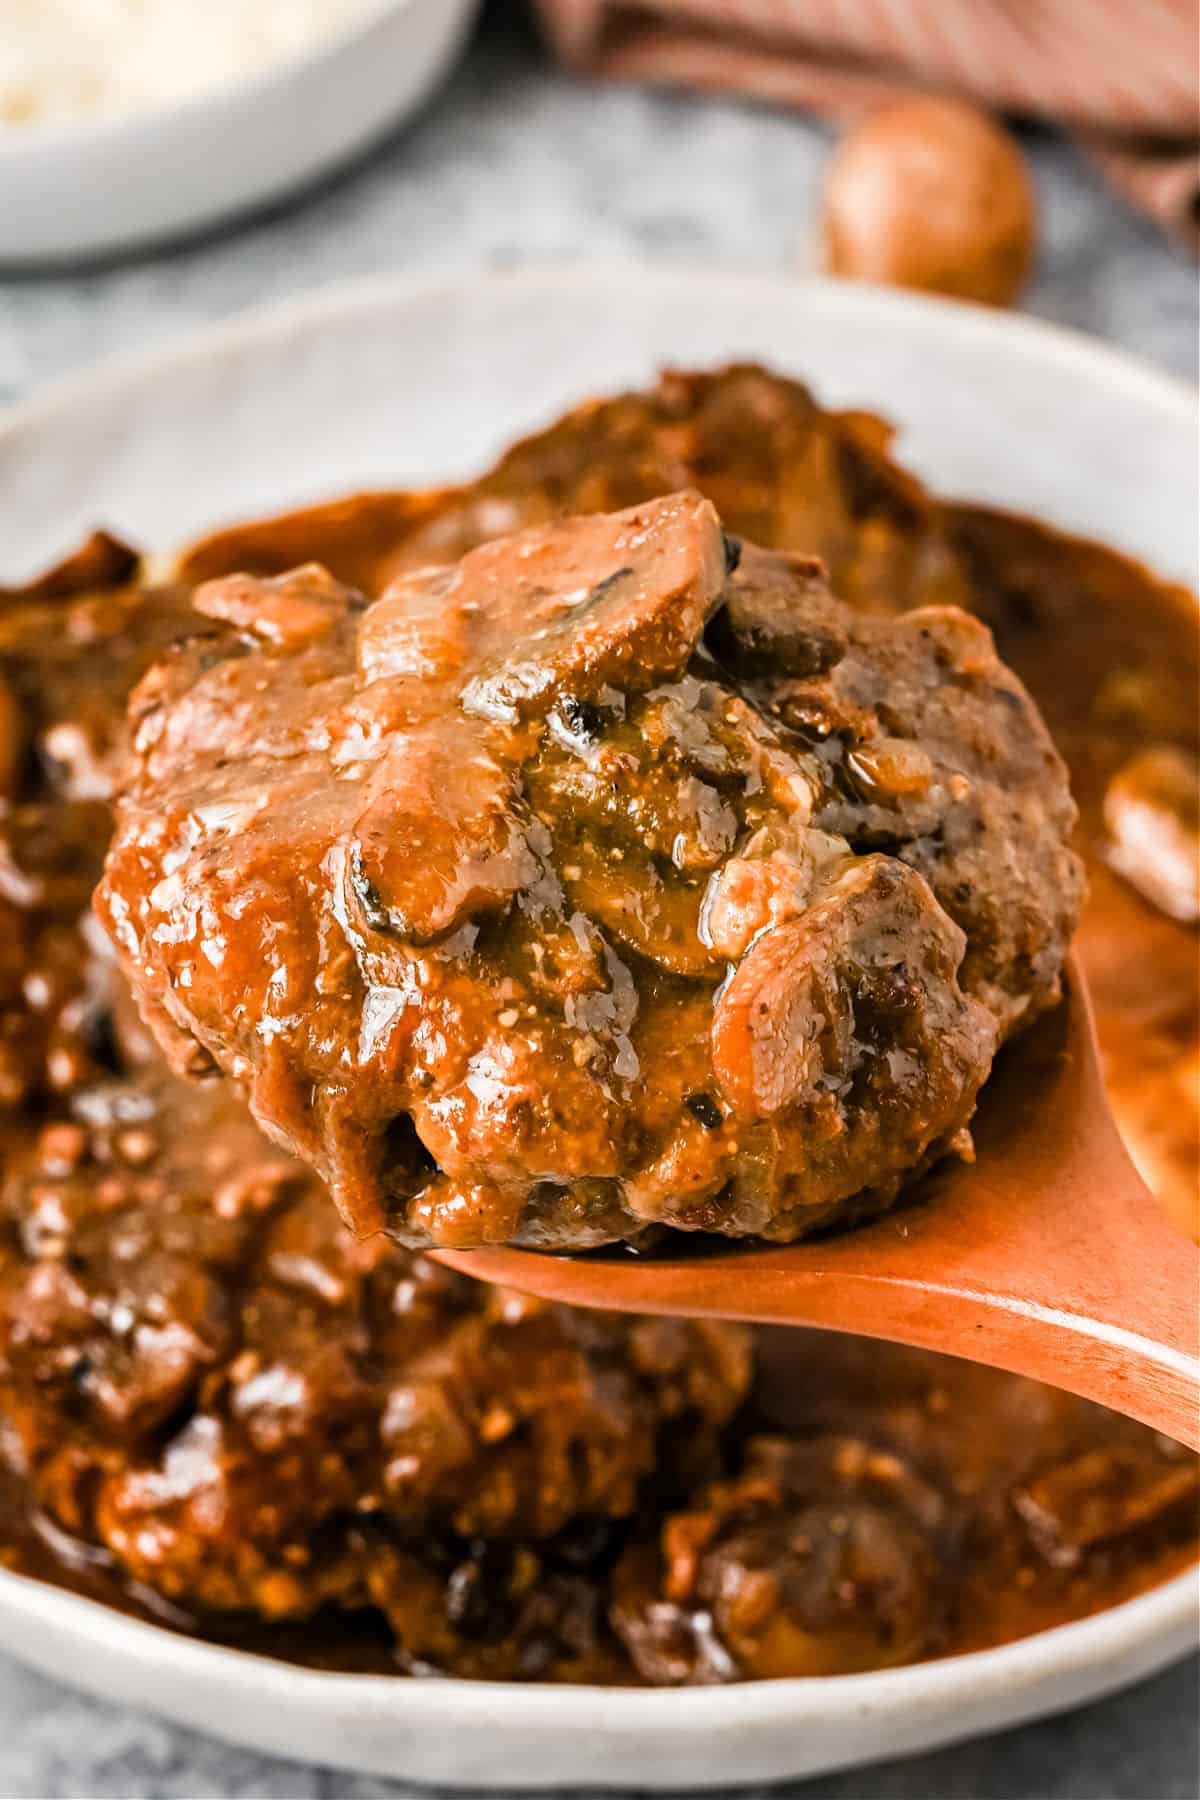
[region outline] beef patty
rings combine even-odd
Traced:
[[[197,612],[229,628],[157,664],[132,698],[135,771],[122,796],[98,906],[147,1018],[180,1068],[216,1064],[243,1084],[264,1129],[316,1168],[357,1232],[386,1229],[408,1244],[586,1247],[663,1226],[783,1240],[889,1205],[907,1177],[965,1139],[976,1095],[1005,1036],[1057,996],[1059,969],[1081,898],[1081,866],[1065,842],[1074,820],[1064,769],[1024,688],[998,660],[986,627],[954,608],[921,608],[891,620],[856,615],[832,598],[820,564],[735,543],[706,499],[689,490],[618,513],[565,520],[476,548],[457,564],[401,574],[373,604],[314,565],[266,579],[234,575],[199,588]]]

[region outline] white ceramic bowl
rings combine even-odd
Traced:
[[[378,0],[378,4],[302,55],[286,59],[242,80],[175,105],[122,118],[67,125],[31,125],[0,130],[0,263],[24,264],[116,254],[148,241],[180,237],[265,203],[343,163],[419,106],[447,72],[477,10],[479,0]]]
[[[616,268],[422,283],[400,281],[335,292],[193,341],[180,349],[59,384],[0,423],[0,581],[20,578],[99,521],[162,548],[220,522],[370,484],[425,482],[472,472],[508,440],[587,394],[645,380],[664,362],[710,364],[731,356],[756,356],[810,380],[825,400],[882,409],[901,425],[900,453],[943,490],[1033,511],[1143,556],[1166,574],[1195,583],[1198,544],[1195,400],[1191,392],[1101,347],[1060,331],[1001,314],[826,282]],[[67,1681],[257,1749],[383,1775],[484,1787],[609,1786],[698,1788],[779,1779],[895,1756],[1060,1710],[1144,1677],[1198,1642],[1197,1591],[1194,1572],[1093,1618],[990,1651],[883,1673],[688,1691],[570,1689],[318,1674],[189,1640],[0,1571],[0,1647]]]

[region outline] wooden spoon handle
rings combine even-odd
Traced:
[[[1101,1276],[1060,1303],[1025,1292],[1023,1280],[1001,1284],[990,1265],[981,1281],[965,1259],[959,1272],[926,1270],[917,1227],[882,1251],[880,1225],[859,1234],[873,1247],[871,1257],[842,1257],[834,1244],[769,1248],[660,1263],[573,1261],[509,1250],[438,1253],[461,1270],[490,1281],[583,1306],[833,1329],[908,1344],[985,1363],[1069,1390],[1132,1417],[1200,1451],[1200,1358],[1195,1347],[1198,1287],[1194,1246],[1155,1225],[1153,1202],[1131,1266],[1146,1271],[1143,1308],[1131,1309],[1123,1282]],[[1145,1311],[1144,1325],[1130,1314]]]
[[[1010,1091],[982,1116],[976,1169],[947,1165],[943,1190],[932,1197],[926,1215],[936,1238],[922,1292],[911,1295],[912,1329],[920,1330],[923,1304],[954,1314],[960,1323],[964,1353],[1081,1393],[1200,1449],[1200,1251],[1172,1223],[1137,1173],[1116,1128],[1105,1096],[1087,985],[1074,962],[1069,966],[1069,997],[1030,1061],[1009,1072]],[[987,1334],[981,1347],[969,1348],[970,1332]],[[940,1347],[955,1350],[952,1333]]]
[[[666,1257],[564,1258],[510,1250],[441,1253],[445,1260],[478,1277],[578,1305],[822,1327],[917,1345],[1024,1374],[1101,1402],[1200,1450],[1200,1252],[1169,1221],[1132,1166],[1112,1120],[1103,1090],[1085,984],[1075,973],[1068,1001],[1001,1058],[979,1111],[976,1164],[947,1161],[927,1181],[924,1202],[898,1208],[870,1226],[830,1238],[783,1246],[753,1245],[700,1256],[686,1249]]]

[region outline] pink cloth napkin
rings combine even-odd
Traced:
[[[1001,111],[1053,120],[1074,131],[1126,196],[1200,250],[1200,15],[1195,0],[640,0],[537,0],[548,37],[559,55],[576,68],[604,76],[741,92],[848,121],[896,93],[916,89],[954,91]]]

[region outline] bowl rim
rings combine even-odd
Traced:
[[[552,296],[602,283],[636,283],[643,290],[702,282],[752,299],[756,290],[786,286],[807,299],[833,306],[849,321],[873,322],[881,309],[917,325],[986,349],[990,344],[1016,339],[1034,353],[1071,366],[1077,375],[1124,389],[1128,398],[1175,413],[1191,427],[1196,423],[1200,389],[1182,376],[1153,366],[1135,353],[1054,321],[971,302],[832,276],[732,264],[716,269],[692,259],[653,262],[619,256],[558,263],[526,262],[511,268],[472,271],[454,268],[375,274],[323,284],[311,291],[192,329],[148,348],[125,349],[35,385],[28,394],[0,409],[0,440],[44,422],[57,413],[127,384],[200,363],[228,351],[243,351],[288,332],[301,332],[378,309],[454,297],[469,280],[499,291],[520,290]],[[412,5],[423,0],[386,0],[386,4]]]
[[[397,1717],[398,1706],[469,1728],[472,1713],[486,1717],[496,1696],[503,1695],[506,1722],[514,1731],[534,1731],[551,1722],[559,1733],[592,1724],[599,1701],[629,1705],[631,1728],[683,1733],[761,1727],[779,1719],[782,1702],[822,1712],[852,1715],[868,1703],[873,1711],[899,1710],[936,1695],[944,1702],[969,1695],[973,1703],[1015,1687],[1028,1690],[1101,1665],[1137,1643],[1178,1639],[1200,1618],[1200,1559],[1139,1594],[1080,1618],[993,1646],[890,1668],[850,1674],[753,1679],[717,1686],[650,1687],[490,1680],[322,1670],[188,1634],[46,1581],[0,1567],[0,1607],[53,1627],[83,1632],[95,1651],[162,1670],[169,1661],[177,1678],[204,1680],[226,1671],[265,1702],[311,1703],[346,1714]]]
[[[354,47],[389,20],[427,4],[430,0],[362,0],[360,10],[337,22],[307,45],[178,99],[156,100],[126,113],[64,120],[35,120],[19,125],[0,125],[0,170],[37,158],[102,152],[113,145],[133,143],[144,132],[190,123],[204,113],[257,102],[299,75]],[[470,0],[455,0],[464,8]]]

